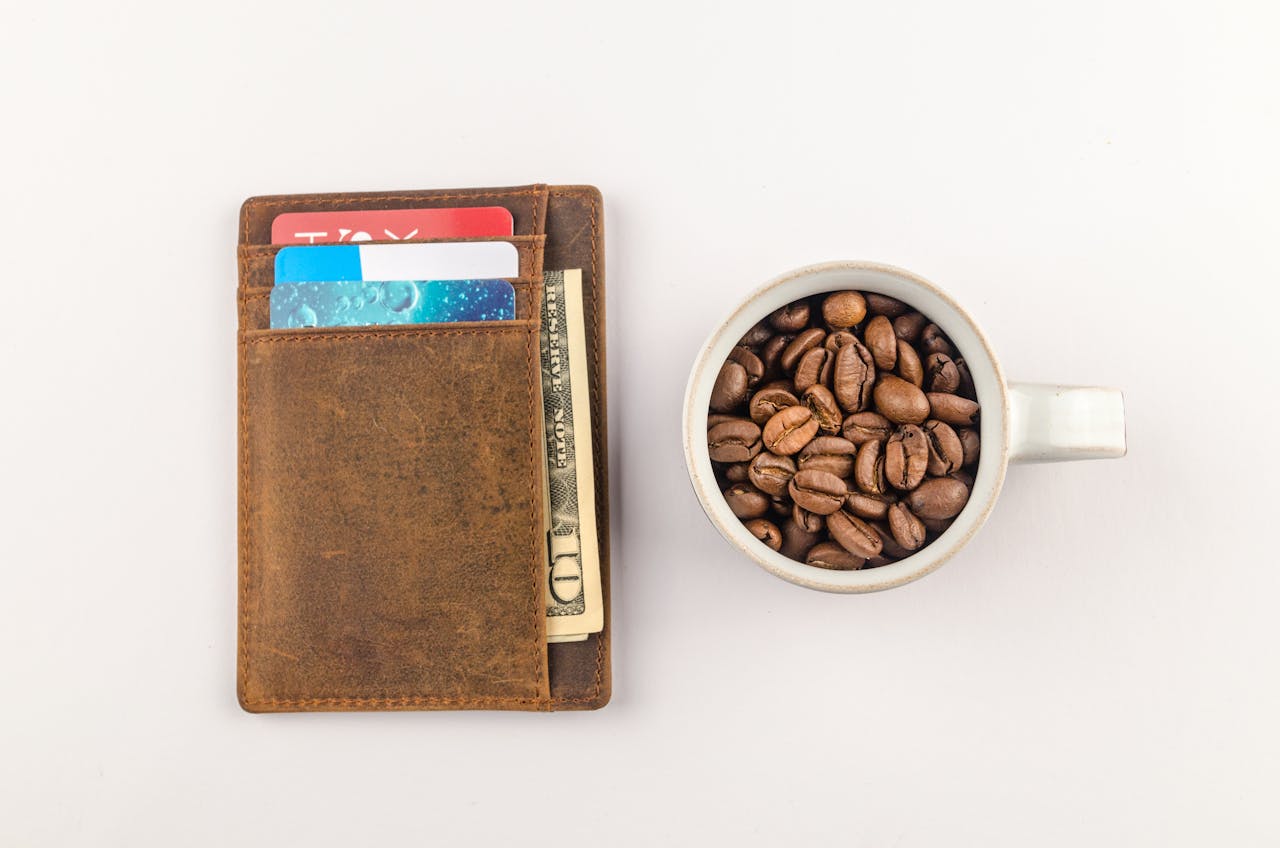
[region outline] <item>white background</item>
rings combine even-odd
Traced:
[[[4,570],[0,602],[0,840],[4,845],[966,845],[1277,844],[1280,777],[1276,404],[1277,210],[1277,9],[1272,2],[875,3],[618,5],[607,3],[155,3],[13,4],[3,13],[0,222],[7,245],[0,442]],[[597,714],[411,714],[248,716],[235,705],[235,245],[238,205],[248,194],[516,184],[535,181],[596,183],[606,195],[614,550],[615,700]],[[1012,378],[1118,385],[1127,391],[1130,454],[1124,461],[1013,468],[991,522],[949,566],[916,584],[877,596],[828,596],[789,586],[735,556],[704,519],[689,488],[680,449],[679,408],[692,354],[737,297],[787,268],[840,257],[902,264],[949,289],[983,323]]]

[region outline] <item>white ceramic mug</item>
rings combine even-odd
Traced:
[[[1038,462],[1121,457],[1126,451],[1122,393],[1115,389],[1006,382],[999,360],[971,315],[939,288],[910,272],[890,266],[866,262],[846,261],[813,265],[781,275],[755,291],[713,331],[696,358],[686,390],[683,433],[687,466],[693,487],[709,519],[726,540],[771,573],[804,587],[842,593],[870,592],[903,585],[934,571],[971,539],[995,505],[1009,462]],[[710,396],[719,369],[736,343],[750,327],[779,307],[803,297],[845,289],[877,292],[899,299],[925,315],[945,332],[969,367],[982,411],[980,419],[981,454],[970,499],[949,528],[935,541],[903,560],[876,568],[856,571],[833,571],[800,563],[772,550],[751,535],[731,511],[717,485],[708,452],[706,426]]]

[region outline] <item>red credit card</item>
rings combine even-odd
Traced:
[[[350,243],[417,239],[512,236],[513,220],[511,212],[503,207],[451,208],[301,212],[283,213],[275,217],[272,226],[272,244],[283,245]]]

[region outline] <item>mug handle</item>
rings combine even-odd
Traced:
[[[1011,406],[1010,415],[1010,460],[1014,462],[1049,462],[1123,457],[1127,451],[1123,397],[1119,389],[1015,382],[1009,384]]]

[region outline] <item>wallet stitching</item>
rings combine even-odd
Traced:
[[[418,695],[367,697],[333,696],[290,699],[271,698],[254,700],[246,696],[249,666],[247,602],[249,598],[248,583],[248,565],[252,557],[252,536],[247,518],[251,514],[246,493],[250,487],[249,450],[247,435],[247,404],[246,369],[248,345],[284,341],[310,341],[332,339],[388,338],[452,335],[462,332],[474,335],[496,335],[531,330],[526,326],[459,331],[427,330],[390,333],[351,333],[274,336],[240,339],[240,414],[242,463],[241,486],[241,511],[245,521],[242,527],[245,551],[240,567],[240,691],[247,706],[379,706],[397,704],[405,706],[434,705],[482,706],[489,704],[546,704],[549,700],[540,694],[544,677],[538,620],[538,594],[532,596],[533,648],[535,675],[535,696],[531,698],[515,696],[490,696],[462,697]],[[534,334],[529,332],[530,341],[526,343],[526,374],[531,415],[536,415],[533,384],[531,342]],[[529,473],[531,511],[530,524],[537,536],[537,491],[536,478],[531,465]],[[533,558],[532,581],[535,586],[541,584],[537,576],[538,560]]]

